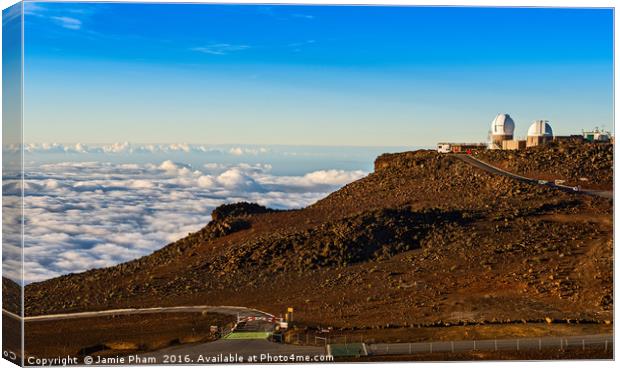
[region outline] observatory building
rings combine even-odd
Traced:
[[[575,143],[582,143],[586,142],[599,143],[613,143],[614,139],[611,133],[597,128],[591,131],[584,131],[579,135],[554,136],[552,128],[548,120],[534,120],[527,131],[527,138],[514,138],[515,123],[508,113],[499,113],[492,121],[488,136],[488,141],[485,143],[447,143],[443,142],[437,144],[437,151],[440,153],[458,153],[475,154],[486,149],[517,150],[521,150],[531,147],[545,145],[552,142],[560,143],[564,142]]]
[[[589,142],[610,142],[611,140],[611,136],[610,132],[602,130],[597,127],[593,130],[587,131],[583,131],[582,133],[584,140],[588,141]]]
[[[512,140],[515,128],[515,124],[512,118],[507,114],[498,114],[492,122],[491,125],[489,147],[489,149],[502,149],[502,143],[505,141]]]
[[[528,130],[527,137],[527,147],[537,146],[553,141],[553,132],[551,127],[548,121],[544,120],[535,120],[530,126]]]

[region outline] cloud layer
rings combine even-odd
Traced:
[[[124,143],[102,144],[91,145],[80,143],[71,144],[51,143],[35,143],[25,144],[23,147],[24,153],[61,153],[84,154],[124,154],[153,153],[172,153],[176,152],[185,153],[204,153],[227,154],[235,156],[264,154],[271,151],[265,147],[214,147],[203,145],[179,143],[167,144],[131,144],[125,141]],[[23,148],[19,145],[8,145],[3,147],[4,151],[10,153],[19,152]]]
[[[297,176],[273,176],[270,164],[232,164],[208,163],[199,168],[186,164],[166,160],[158,163],[65,162],[34,165],[26,172],[25,191],[25,283],[39,281],[63,274],[113,265],[145,255],[202,227],[210,220],[210,212],[219,204],[240,201],[249,201],[275,208],[300,208],[312,203],[344,185],[365,175],[363,171],[320,170]],[[18,185],[5,180],[2,189],[8,204],[19,199],[20,189]],[[18,213],[3,217],[4,226],[14,226],[19,222]],[[6,240],[6,248],[18,252],[18,237]],[[17,264],[7,270],[19,280]]]

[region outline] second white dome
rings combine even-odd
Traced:
[[[538,136],[551,137],[553,136],[553,132],[551,127],[548,121],[544,120],[535,120],[529,127],[527,135],[530,136]]]

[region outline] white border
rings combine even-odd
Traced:
[[[340,5],[394,5],[417,6],[440,6],[501,7],[570,7],[603,8],[615,8],[615,1],[607,0],[522,0],[518,1],[510,0],[499,1],[479,0],[460,1],[456,0],[442,1],[416,0],[319,0],[309,1],[290,0],[286,1],[278,0],[261,1],[257,0],[244,0],[194,1],[172,0],[151,0],[147,1],[127,0],[122,2],[142,3],[186,3],[271,4]],[[546,367],[581,367],[585,365],[592,367],[613,367],[615,362],[607,361],[553,361],[549,362],[541,361],[499,362],[494,361],[490,362],[477,361],[464,363],[432,363],[420,362],[415,364],[434,367],[473,367],[477,366],[492,367],[499,365],[503,367],[538,367],[542,365]],[[614,129],[615,125],[616,97],[618,92],[615,80],[618,70],[615,62],[619,36],[619,32],[614,21]],[[356,364],[347,364],[348,367],[365,367],[379,365],[394,367],[410,367],[411,363],[382,363]],[[0,0],[0,5],[3,10],[19,1],[14,0]],[[16,366],[3,359],[0,359],[0,368]],[[617,276],[618,268],[614,268],[614,295],[616,289],[615,280],[618,280]],[[616,174],[620,166],[616,160],[613,165]],[[614,259],[618,261],[618,251],[614,247]],[[248,365],[228,365],[226,367],[245,367]],[[64,0],[61,2],[86,2],[77,0]],[[618,223],[614,222],[614,241]],[[614,208],[614,221],[618,213],[618,209]],[[90,1],[94,2],[120,2],[122,1]],[[614,187],[614,197],[619,193]],[[613,310],[616,310],[618,303],[617,299]],[[303,365],[292,364],[288,366],[301,366]],[[0,108],[1,106],[1,88],[0,90]],[[326,366],[330,364],[319,364],[319,366]],[[614,335],[616,335],[616,329],[614,324]],[[154,367],[167,367],[165,366],[150,366]],[[614,151],[614,160],[617,155]],[[616,152],[617,147],[613,147]]]
[[[299,0],[233,0],[221,0],[217,1],[213,0],[196,1],[180,0],[151,0],[147,1],[131,0],[117,1],[95,0],[91,1],[87,0],[26,0],[26,2],[93,2],[110,3],[117,2],[140,3],[202,3],[207,4],[211,3],[220,4],[296,4],[319,5],[396,5],[423,6],[470,6],[509,7],[601,7],[611,8],[615,6],[615,1],[609,0],[523,0],[518,1],[510,0],[450,0],[446,1],[434,0],[309,0],[305,1]],[[18,2],[15,0],[0,0],[3,9]]]

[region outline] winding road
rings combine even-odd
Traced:
[[[530,178],[515,174],[502,169],[480,160],[471,155],[463,154],[452,154],[452,156],[470,165],[483,170],[492,174],[501,175],[532,184],[537,184],[540,182],[536,179]],[[583,189],[576,191],[570,186],[561,185],[551,182],[547,182],[544,184],[540,184],[577,194],[581,193],[596,196],[613,200],[613,191]]]
[[[222,359],[232,360],[236,362],[246,362],[250,359],[257,359],[259,363],[302,361],[318,362],[325,361],[325,347],[301,346],[271,342],[267,339],[274,330],[276,324],[266,321],[274,316],[266,312],[250,308],[233,306],[214,306],[202,305],[200,306],[189,306],[115,309],[111,310],[46,315],[21,317],[3,308],[4,315],[31,323],[42,321],[54,321],[72,319],[158,313],[193,313],[210,312],[236,316],[243,320],[247,317],[256,317],[255,320],[243,321],[238,323],[233,331],[222,339],[213,342],[177,345],[131,357],[131,364],[147,363],[152,364],[202,364],[218,362],[223,363]],[[109,366],[109,362],[99,363],[95,360],[89,364],[93,365],[104,364]]]
[[[196,344],[189,344],[170,347],[141,355],[140,358],[151,359],[149,363],[167,364],[172,357],[176,359],[180,358],[191,364],[201,364],[209,362],[204,360],[210,359],[212,363],[216,359],[226,357],[233,359],[237,362],[246,362],[253,360],[257,363],[277,363],[301,361],[316,362],[325,361],[325,347],[291,345],[271,342],[265,338],[243,339],[228,339],[224,338],[213,342]]]
[[[186,313],[191,312],[196,313],[207,312],[244,317],[252,316],[265,317],[274,317],[271,314],[254,309],[234,306],[214,306],[203,305],[199,306],[187,306],[165,307],[143,308],[136,308],[116,309],[100,311],[93,311],[72,313],[31,316],[22,317],[4,309],[2,313],[17,319],[22,319],[26,322],[43,321],[52,321],[68,319],[113,316],[142,314],[163,313]]]
[[[325,347],[280,344],[271,342],[267,338],[274,329],[274,323],[262,320],[241,321],[230,334],[214,342],[178,345],[139,355],[134,357],[134,363],[165,364],[172,363],[201,364],[217,362],[226,359],[242,363],[257,358],[259,363],[297,361],[302,362],[328,362]],[[582,336],[559,336],[535,338],[484,340],[437,341],[433,342],[374,344],[367,345],[369,355],[407,355],[419,353],[481,351],[517,350],[529,350],[579,348],[585,349],[595,346],[606,350],[613,349],[613,335],[609,334]],[[190,306],[126,309],[34,316],[23,318],[28,322],[62,320],[76,318],[86,318],[135,314],[189,312],[200,312],[207,311],[241,317],[273,317],[271,314],[250,308],[231,306],[204,306]],[[9,316],[22,319],[18,316],[3,309],[3,313]]]

